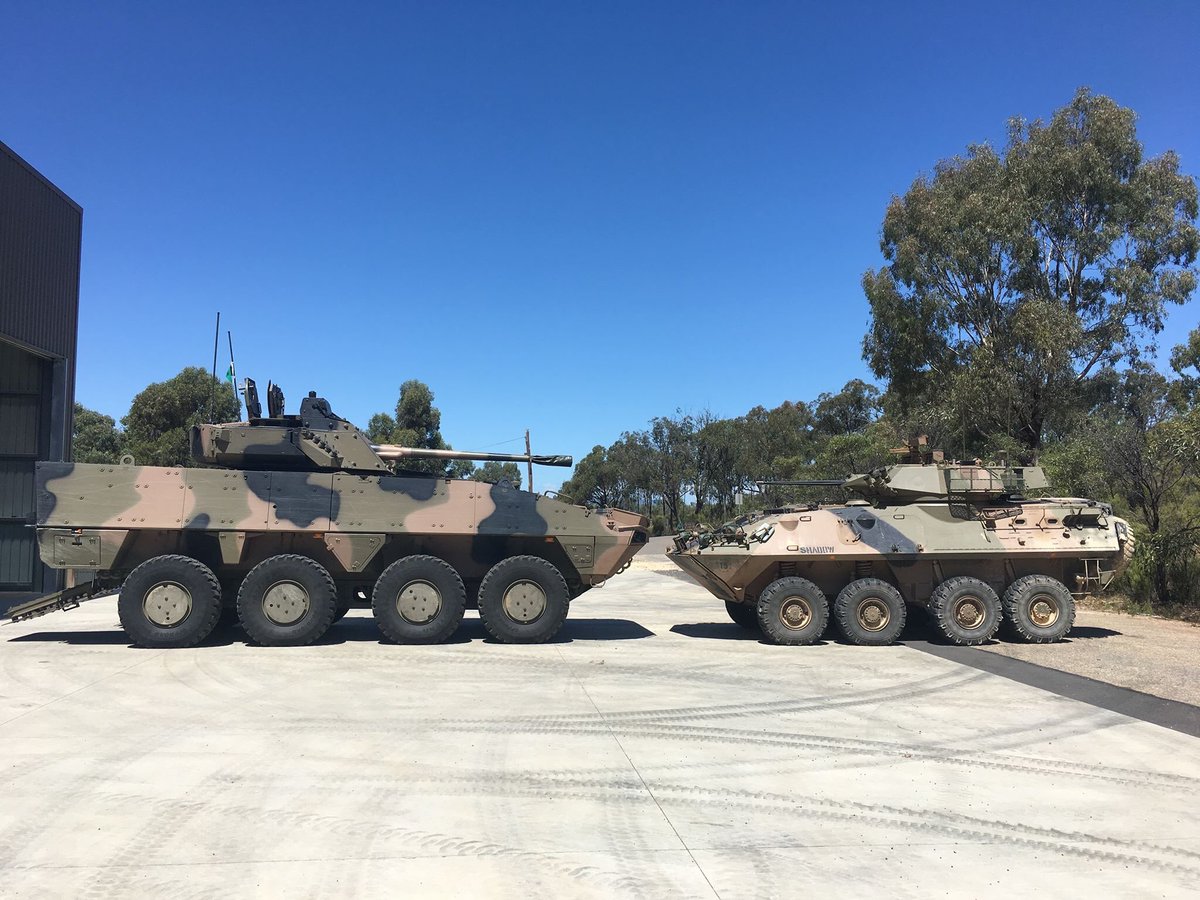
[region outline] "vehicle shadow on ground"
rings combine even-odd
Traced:
[[[681,623],[671,627],[669,631],[689,638],[732,641],[751,641],[767,645],[773,645],[771,641],[766,640],[761,633],[733,623],[716,622]],[[832,642],[833,632],[828,632],[820,639],[810,646],[821,646]]]
[[[76,645],[130,645],[130,641],[122,630],[98,631],[75,632],[65,631],[39,632],[21,635],[10,638],[8,642],[14,643],[37,642],[52,642]]]
[[[1064,642],[1068,642],[1078,639],[1093,639],[1120,636],[1124,633],[1112,629],[1094,626],[1074,626],[1064,640]]]
[[[641,639],[654,636],[654,632],[631,620],[604,618],[568,618],[556,635],[546,643],[552,644],[569,643],[576,641],[595,641],[599,642]],[[500,643],[487,632],[479,619],[465,619],[451,642],[481,641],[487,643]]]
[[[670,628],[671,632],[687,637],[703,639],[724,640],[753,641],[764,642],[761,633],[743,627],[731,622],[700,622],[679,624]]]
[[[97,631],[47,631],[31,633],[10,638],[9,642],[17,643],[34,642],[59,643],[81,646],[133,646],[123,630],[117,628],[113,630]],[[239,628],[219,626],[198,646],[202,648],[224,646],[245,642],[245,637]]]
[[[569,643],[575,641],[611,641],[640,639],[653,636],[653,632],[632,620],[603,618],[568,618],[556,635],[547,644]],[[321,639],[314,643],[318,646],[358,641],[371,641],[391,645],[390,641],[383,638],[373,619],[368,616],[348,616],[333,625]],[[479,618],[465,618],[455,633],[443,644],[464,644],[474,642],[499,643],[486,631]]]
[[[557,634],[547,644],[557,644],[584,641],[604,642],[640,639],[653,636],[654,632],[631,620],[603,618],[580,618],[567,620]],[[45,631],[15,636],[8,640],[15,643],[40,642],[87,646],[133,646],[122,629],[100,631]],[[373,619],[366,617],[348,617],[334,624],[313,646],[327,646],[357,642],[371,642],[392,645],[381,634]],[[235,644],[251,644],[242,629],[234,624],[221,624],[197,648],[223,647]],[[463,644],[475,642],[499,643],[488,634],[479,619],[467,619],[444,644]]]
[[[761,643],[768,643],[758,631],[745,628],[732,622],[698,622],[678,624],[672,627],[669,631],[689,638],[732,641],[755,641]],[[952,642],[945,638],[927,615],[918,613],[910,615],[901,634],[893,645],[904,645],[907,641],[951,646]],[[1087,640],[1118,636],[1121,632],[1106,628],[1091,626],[1075,626],[1063,643],[1068,643],[1075,640]],[[820,641],[815,642],[815,646],[832,643],[852,645],[839,634],[836,626],[831,623]],[[1008,643],[1022,643],[1006,637],[1001,633],[984,645],[1001,642]]]

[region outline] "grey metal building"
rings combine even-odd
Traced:
[[[32,529],[25,527],[35,519],[34,464],[37,459],[69,460],[73,416],[82,222],[82,208],[0,141],[0,612],[18,600],[58,587],[57,574],[40,564]]]

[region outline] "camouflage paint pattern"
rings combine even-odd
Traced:
[[[397,471],[353,425],[332,415],[323,400],[306,400],[300,416],[196,427],[191,441],[198,462],[238,468],[175,468],[42,462],[37,465],[39,552],[51,567],[95,569],[107,580],[118,580],[151,556],[179,553],[206,563],[224,584],[234,586],[253,565],[278,553],[300,553],[322,563],[338,583],[368,588],[382,569],[398,558],[415,553],[434,554],[452,565],[467,584],[477,583],[493,564],[506,557],[523,554],[544,557],[558,568],[575,596],[615,575],[646,543],[648,521],[637,513],[589,509],[511,487]],[[418,448],[402,456],[422,456]]]
[[[954,576],[970,576],[985,581],[999,593],[1019,577],[1044,574],[1063,582],[1076,595],[1103,590],[1127,564],[1134,548],[1130,527],[1105,504],[1082,498],[1005,499],[1014,487],[1033,489],[1046,486],[1043,472],[1037,467],[1003,471],[982,466],[898,464],[873,474],[851,476],[843,486],[869,499],[828,506],[798,507],[758,514],[720,532],[680,535],[668,557],[718,598],[735,603],[752,603],[766,586],[780,577],[801,576],[813,582],[831,598],[856,578],[881,578],[899,589],[906,602],[924,605],[937,585]]]

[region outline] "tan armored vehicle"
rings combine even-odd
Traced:
[[[360,430],[332,413],[327,402],[310,393],[297,415],[284,415],[282,392],[268,389],[268,416],[264,418],[253,382],[247,383],[248,422],[195,426],[191,451],[200,468],[38,463],[38,551],[49,567],[95,571],[91,582],[9,610],[14,621],[70,606],[120,585],[119,616],[132,643],[148,647],[190,647],[207,637],[224,611],[235,614],[249,637],[264,645],[305,645],[317,639],[361,596],[368,598],[381,631],[396,642],[436,643],[454,634],[469,603],[475,602],[488,633],[503,642],[542,642],[554,635],[565,619],[570,601],[624,569],[646,541],[648,520],[617,509],[591,510],[499,484],[450,479],[403,470],[405,459],[431,457],[518,461],[570,466],[571,458],[454,452],[373,445]]]
[[[781,644],[810,644],[823,636],[831,614],[844,638],[860,645],[886,645],[896,640],[905,625],[906,603],[925,607],[949,641],[967,646],[989,640],[1002,623],[1015,639],[1041,643],[1060,640],[1069,632],[1075,616],[1075,597],[1104,590],[1132,556],[1133,540],[1127,522],[1113,515],[1110,505],[1080,498],[1025,499],[1024,493],[1048,487],[1042,468],[952,464],[921,446],[907,449],[908,461],[833,482],[763,482],[767,485],[839,487],[862,498],[834,505],[814,504],[767,510],[714,530],[680,534],[668,557],[724,603],[732,620]]]

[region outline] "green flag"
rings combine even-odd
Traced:
[[[232,383],[235,377],[233,368],[232,364],[231,364],[225,376],[226,380]]]

